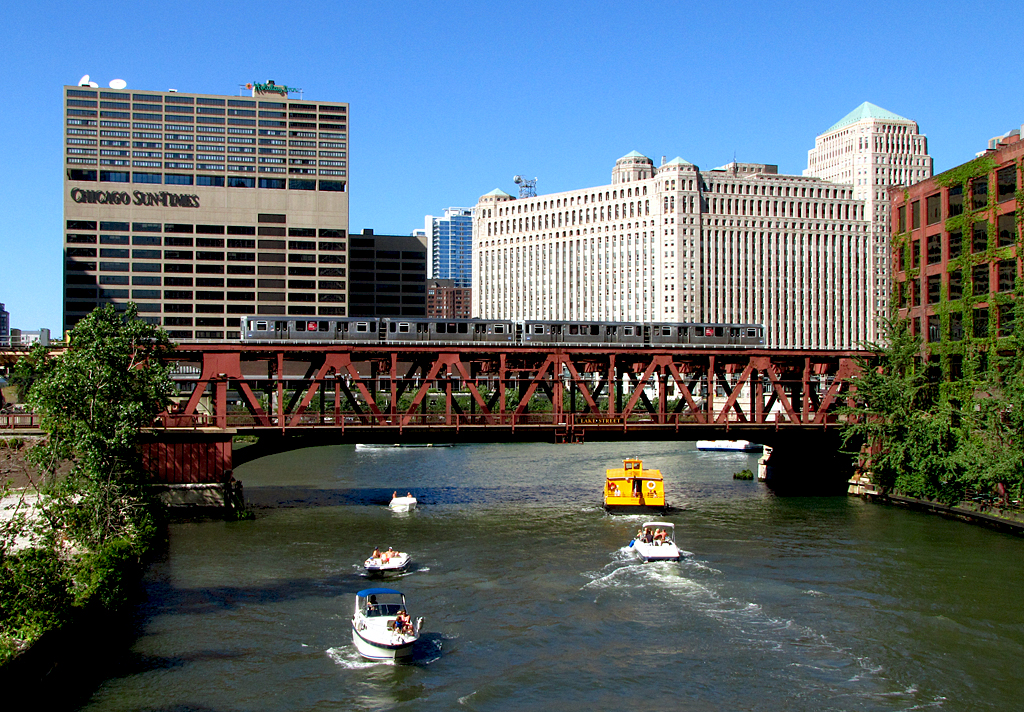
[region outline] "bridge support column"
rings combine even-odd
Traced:
[[[145,433],[141,444],[144,467],[153,475],[153,485],[164,504],[174,513],[180,515],[224,515],[244,508],[241,483],[232,477],[232,437],[235,430],[219,429],[197,429],[177,432],[159,431]]]

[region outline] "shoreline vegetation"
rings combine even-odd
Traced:
[[[843,426],[843,444],[861,473],[851,481],[851,492],[857,490],[869,497],[881,497],[951,515],[1003,522],[1015,529],[1024,523],[1024,353],[1024,329],[1012,327],[1024,324],[1024,285],[1018,282],[1012,322],[1004,326],[1008,332],[994,348],[967,349],[961,358],[946,363],[941,356],[929,356],[919,336],[911,333],[905,320],[889,320],[884,324],[887,343],[866,345],[867,353],[858,359],[861,373],[852,379],[856,402],[839,410],[849,418]]]
[[[6,680],[24,665],[11,665],[50,633],[85,624],[89,619],[119,613],[130,601],[147,556],[160,536],[163,511],[149,486],[138,449],[139,431],[169,402],[172,386],[164,359],[172,347],[165,332],[139,320],[133,304],[122,314],[109,306],[96,310],[76,324],[64,355],[52,358],[42,346],[34,349],[17,364],[11,379],[23,400],[40,415],[46,436],[33,441],[16,438],[3,440],[2,514],[0,518],[0,675]],[[47,661],[40,661],[36,671],[47,674]]]

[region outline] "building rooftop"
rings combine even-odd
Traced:
[[[833,125],[823,133],[828,133],[854,123],[863,119],[878,119],[904,121],[910,122],[911,120],[893,113],[869,102],[864,102],[839,121]]]

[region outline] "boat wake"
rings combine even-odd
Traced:
[[[871,698],[881,695],[907,698],[907,702],[928,707],[936,706],[936,701],[917,699],[914,694],[907,695],[905,685],[895,691],[880,691],[871,687],[894,682],[886,679],[883,668],[866,657],[835,643],[825,635],[793,620],[771,616],[760,604],[724,593],[729,582],[722,578],[723,572],[693,557],[692,553],[686,551],[681,562],[662,562],[640,563],[628,546],[612,552],[612,561],[601,570],[587,574],[592,579],[581,587],[581,591],[597,595],[596,602],[603,592],[616,596],[619,591],[633,596],[632,591],[677,598],[687,608],[721,625],[740,647],[767,653],[800,678],[802,685],[840,694],[848,685],[869,687],[845,692],[854,696]],[[805,595],[823,595],[818,591],[808,590]]]

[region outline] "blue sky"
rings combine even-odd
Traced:
[[[0,295],[15,328],[61,328],[63,86],[88,73],[101,84],[123,77],[131,88],[233,94],[243,82],[269,79],[303,88],[307,99],[350,102],[351,229],[405,235],[448,206],[469,206],[496,186],[514,194],[513,174],[537,176],[539,194],[607,183],[615,159],[635,149],[653,158],[681,156],[705,169],[733,160],[774,163],[785,173],[801,173],[816,136],[865,100],[920,123],[938,172],[970,159],[988,140],[1024,124],[1024,98],[1017,76],[1024,51],[1008,30],[1020,20],[1020,2],[944,3],[868,2],[852,3],[521,3],[189,2],[8,2],[0,51],[6,84],[0,115]]]

